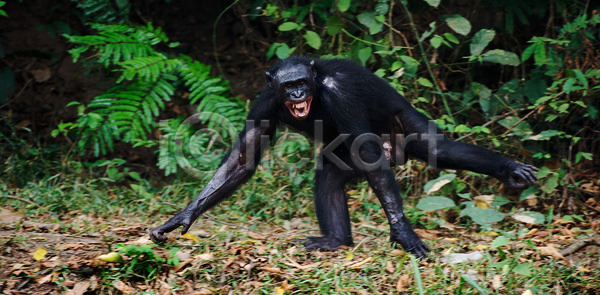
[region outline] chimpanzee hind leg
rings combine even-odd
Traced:
[[[425,243],[417,236],[403,211],[403,202],[400,193],[400,188],[394,177],[394,173],[389,169],[389,165],[382,167],[378,167],[374,169],[365,169],[365,174],[368,182],[378,198],[384,210],[390,225],[390,238],[391,242],[399,243],[405,251],[409,252],[418,257],[424,258],[429,250]],[[375,163],[381,156],[381,151],[379,147],[372,142],[367,142],[360,151],[360,157],[367,163]]]
[[[307,250],[319,249],[328,250],[334,250],[343,245],[348,246],[353,244],[350,219],[344,186],[353,176],[353,171],[343,171],[331,163],[326,160],[322,162],[322,169],[317,169],[315,177],[315,192],[314,197],[315,209],[322,235],[322,237],[308,237],[304,242]]]

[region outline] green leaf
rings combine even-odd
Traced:
[[[370,35],[374,35],[382,31],[383,27],[383,23],[382,22],[374,21],[369,27],[369,33]]]
[[[587,89],[589,86],[588,81],[584,74],[578,69],[573,69],[573,72],[576,78],[578,79],[579,83]]]
[[[512,202],[512,201],[502,196],[496,195],[494,195],[493,200],[491,204],[492,207],[496,207],[496,208]]]
[[[430,197],[426,197],[419,201],[416,207],[424,211],[430,211],[443,209],[456,206],[455,202],[452,200],[446,197],[440,196],[428,196]]]
[[[532,266],[528,263],[523,263],[518,265],[513,268],[513,272],[526,276],[530,276],[532,272],[531,267]]]
[[[498,222],[503,220],[506,215],[496,210],[491,208],[485,209],[479,207],[473,206],[472,207],[468,207],[462,210],[461,217],[465,215],[470,217],[475,223],[482,225],[486,225],[486,224]]]
[[[546,56],[546,52],[545,48],[544,43],[536,43],[536,46],[534,52],[534,58],[536,66],[541,66],[545,65],[548,61]]]
[[[425,0],[423,1],[427,2],[430,6],[435,7],[437,8],[439,5],[441,1],[442,0]]]
[[[446,22],[451,29],[457,33],[462,35],[465,36],[471,31],[471,25],[469,21],[461,15],[456,14],[446,19]]]
[[[405,74],[403,74],[409,78],[414,78],[416,75],[418,69],[419,63],[419,61],[407,55],[402,55],[401,54],[400,59],[404,64]]]
[[[339,33],[342,29],[344,25],[344,24],[343,20],[339,17],[334,15],[327,20],[327,33],[330,35],[335,35]]]
[[[378,2],[380,3],[376,4],[375,11],[377,14],[382,15],[387,14],[389,10],[389,5],[384,1],[380,1]],[[383,21],[382,19],[381,21]]]
[[[518,66],[520,63],[519,57],[515,53],[499,49],[496,49],[485,52],[482,59],[484,61],[497,63],[505,65]]]
[[[359,50],[357,56],[362,65],[364,66],[369,58],[370,58],[372,53],[372,49],[370,47],[366,47]]]
[[[351,2],[350,0],[339,0],[337,5],[338,9],[340,12],[344,12],[348,10],[350,6]]]
[[[357,17],[357,20],[363,25],[367,27],[369,27],[372,23],[376,21],[375,18],[375,13],[371,11],[366,11],[368,12],[364,12],[360,13]]]
[[[437,49],[438,48],[440,47],[443,41],[444,41],[442,37],[438,35],[434,35],[431,39],[430,42],[433,47]]]
[[[417,83],[422,86],[430,88],[434,88],[432,87],[434,86],[432,82],[426,78],[422,77],[421,77],[417,79]]]
[[[284,59],[290,56],[292,52],[292,51],[288,45],[284,43],[283,42],[280,46],[275,49],[275,55],[280,59]]]
[[[494,30],[484,29],[482,29],[476,33],[471,41],[470,46],[470,51],[471,55],[480,55],[483,51],[494,38],[496,34]]]
[[[437,191],[443,186],[451,182],[456,176],[456,174],[450,173],[449,174],[445,174],[435,179],[430,181],[425,184],[424,189],[427,194]]]
[[[591,153],[583,152],[579,152],[576,154],[576,158],[575,163],[579,163],[583,158],[587,160],[593,160],[593,154]]]
[[[545,193],[549,194],[553,192],[554,190],[558,185],[558,174],[553,174],[549,177],[548,177],[544,184],[542,188]]]
[[[454,36],[454,34],[447,32],[449,33],[444,33],[443,36],[449,41],[455,44],[459,44],[460,42],[456,36]]]
[[[574,90],[577,90],[576,86],[575,88],[574,86],[576,82],[577,82],[575,78],[569,78],[564,82],[563,86],[563,90],[568,94]]]
[[[494,249],[509,244],[510,240],[507,238],[503,236],[499,236],[491,243],[490,248]]]
[[[293,22],[283,22],[278,28],[279,31],[287,31],[296,30],[300,28],[300,27],[297,23]]]
[[[318,50],[321,46],[321,39],[319,35],[315,32],[310,30],[307,30],[305,34],[303,36],[307,43],[307,44],[313,48]]]
[[[535,43],[529,46],[524,50],[522,54],[521,61],[523,61],[523,62],[529,59],[533,54],[536,48],[536,46],[539,46]]]
[[[382,23],[376,19],[376,14],[372,11],[367,11],[369,12],[364,12],[360,14],[357,16],[357,20],[363,25],[369,28],[369,35],[373,35],[380,32],[381,31],[383,27],[383,23]]]

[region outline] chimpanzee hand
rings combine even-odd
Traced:
[[[536,167],[531,165],[514,162],[510,162],[507,168],[503,171],[502,175],[499,179],[507,185],[512,188],[520,189],[532,185],[537,181],[537,177],[535,172],[539,169]]]
[[[153,229],[149,231],[150,236],[152,240],[156,243],[160,243],[164,242],[167,238],[166,233],[171,232],[183,225],[182,234],[186,233],[195,219],[191,212],[187,210],[183,210],[164,224]]]

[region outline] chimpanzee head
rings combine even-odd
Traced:
[[[266,72],[267,85],[275,90],[279,99],[284,103],[294,118],[302,120],[308,116],[313,98],[313,94],[315,90],[315,84],[316,72],[314,68],[314,61],[310,61],[310,64],[303,63],[302,60],[289,59],[276,65],[270,70]]]

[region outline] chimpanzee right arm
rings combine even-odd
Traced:
[[[154,242],[163,242],[168,238],[165,234],[183,226],[182,234],[186,233],[198,216],[232,194],[236,188],[247,181],[254,173],[262,155],[263,150],[268,146],[269,141],[275,130],[276,121],[270,118],[268,108],[270,104],[261,102],[268,99],[268,93],[264,93],[249,113],[246,125],[232,149],[224,158],[220,166],[210,181],[195,199],[184,209],[161,226],[152,229],[149,233]]]

